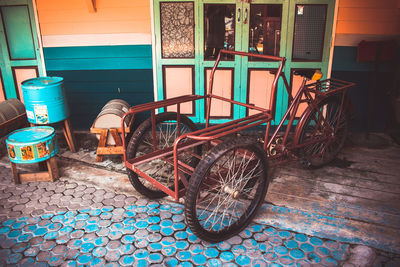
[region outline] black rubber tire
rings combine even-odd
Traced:
[[[336,133],[334,133],[336,138],[327,146],[324,152],[320,156],[321,151],[325,146],[327,141],[316,143],[310,145],[299,149],[299,157],[305,168],[316,168],[321,167],[329,163],[336,157],[343,147],[347,136],[349,123],[349,116],[346,108],[343,109],[340,118],[340,123],[338,118],[341,101],[341,96],[330,96],[318,102],[318,110],[326,109],[326,114],[325,118],[330,126],[330,129],[335,129],[338,123],[340,125]],[[317,111],[313,108],[309,108],[304,114],[306,116],[303,123],[299,126],[298,144],[300,145],[305,143],[309,140],[317,138],[324,134],[332,134],[333,130],[329,132],[319,130],[320,126],[317,129],[315,123]],[[318,114],[322,114],[319,111]]]
[[[265,198],[269,183],[267,157],[265,152],[256,140],[242,137],[228,140],[212,148],[203,158],[197,166],[189,182],[188,188],[185,198],[185,214],[187,223],[193,233],[200,238],[209,242],[219,242],[227,239],[243,230],[251,221]],[[228,226],[222,225],[221,229],[216,230],[212,229],[206,229],[199,220],[198,215],[201,211],[200,220],[202,215],[210,206],[206,204],[206,208],[201,209],[201,199],[200,192],[209,184],[211,180],[217,181],[217,192],[229,197],[230,199],[225,198],[223,201],[228,200],[232,202],[246,194],[242,191],[249,191],[250,201],[248,198],[249,205],[244,210],[243,214],[236,214],[239,218]],[[244,154],[249,156],[253,155],[256,157],[251,156],[249,162],[256,161],[255,167],[248,167],[250,163],[248,163],[244,169],[253,168],[253,174],[257,169],[257,175],[248,179],[243,182],[234,181],[228,178],[232,170],[241,166],[232,165],[228,168],[221,168],[229,171],[226,176],[222,177],[220,172],[217,173],[221,177],[218,181],[211,176],[207,178],[214,167],[219,168],[225,164],[230,158],[229,153],[235,154],[239,149],[243,151],[249,151],[253,154]],[[228,205],[223,206],[221,201],[221,206],[215,205],[219,211],[228,210],[232,207],[232,210],[240,210],[240,207]],[[230,185],[238,186],[241,184],[241,190],[237,192],[239,197],[233,197],[235,190],[231,187],[230,191],[223,189]],[[207,224],[213,213],[205,220],[205,226]],[[254,191],[253,200],[250,195],[253,191]],[[222,217],[221,221],[226,218],[224,214]],[[230,162],[234,162],[234,157],[232,157]],[[243,171],[242,176],[246,177]],[[215,200],[213,196],[211,202]],[[255,190],[252,187],[256,186]]]
[[[145,140],[146,136],[151,135],[152,128],[151,117],[139,125],[139,126],[133,134],[128,144],[127,149],[127,157],[128,159],[136,157],[139,148]],[[131,170],[127,168],[128,174],[129,179],[134,188],[140,193],[152,199],[165,197],[167,194],[155,187],[151,188],[145,185],[143,182],[148,182],[143,178],[139,177],[136,173]],[[156,128],[162,124],[160,123],[176,121],[177,113],[173,112],[167,112],[156,115]],[[198,130],[197,126],[185,115],[181,115],[180,119],[181,125],[183,125],[188,129],[185,133],[194,131]],[[200,160],[192,155],[190,162],[185,162],[194,168]],[[201,146],[194,147],[194,152],[200,156],[202,150]],[[168,140],[168,146],[172,146],[175,139]],[[173,170],[173,166],[169,166],[168,164],[163,164],[172,170]],[[159,177],[150,175],[152,178],[156,179]],[[173,184],[169,188],[174,189]],[[180,188],[182,185],[180,182]]]

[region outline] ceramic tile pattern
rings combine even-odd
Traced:
[[[0,166],[0,265],[41,266],[104,266],[156,266],[305,266],[313,264],[332,266],[340,265],[348,254],[349,245],[331,240],[326,240],[261,224],[252,224],[239,235],[221,243],[211,244],[200,240],[186,227],[183,211],[183,205],[164,201],[155,201],[116,193],[88,185],[74,183],[63,180],[52,183],[48,182],[14,185],[11,181],[10,170]]]

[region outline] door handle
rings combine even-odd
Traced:
[[[243,23],[246,24],[247,24],[248,14],[248,8],[245,8],[244,14],[244,18]]]
[[[238,8],[237,14],[238,12],[237,19],[238,24],[240,22],[241,14],[241,8]]]

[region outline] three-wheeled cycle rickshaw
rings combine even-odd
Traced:
[[[208,90],[205,95],[187,95],[150,103],[134,106],[122,118],[122,126],[126,117],[143,112],[151,112],[151,117],[142,123],[133,134],[128,143],[123,139],[125,165],[131,182],[137,191],[150,198],[159,198],[168,195],[177,200],[184,198],[186,221],[193,233],[204,240],[212,242],[222,241],[236,234],[250,223],[265,198],[269,183],[268,166],[280,164],[296,159],[310,167],[319,167],[334,159],[343,146],[348,129],[348,115],[346,91],[355,84],[335,79],[319,80],[313,71],[298,71],[298,75],[304,76],[302,84],[295,96],[291,96],[288,83],[283,73],[285,58],[266,55],[259,55],[243,52],[222,50],[216,60],[211,72]],[[281,62],[276,71],[272,85],[269,108],[263,108],[229,99],[213,94],[213,79],[222,54],[257,57]],[[210,125],[211,103],[216,100],[224,101],[256,111],[255,114],[216,125]],[[181,113],[181,104],[200,100],[206,101],[205,126],[200,129],[186,116]],[[282,79],[289,96],[288,109],[274,131],[271,126],[274,119],[278,79]],[[239,136],[239,132],[265,124],[265,138],[254,138]],[[156,113],[161,109],[165,110],[172,106],[176,107],[176,112]],[[296,117],[300,105],[308,105],[301,116]],[[309,84],[313,75],[315,81]]]

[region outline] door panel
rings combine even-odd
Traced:
[[[21,87],[21,83],[26,80],[29,79],[33,78],[38,77],[38,71],[37,67],[13,67],[12,70],[15,83],[15,87],[18,88],[17,94],[18,92],[18,97],[23,103],[23,96]]]
[[[227,50],[234,51],[236,47],[235,42],[235,16],[236,4],[204,4],[204,52],[204,60],[215,60],[218,55],[220,50],[223,49]],[[221,60],[234,60],[234,56],[224,54]]]
[[[1,7],[1,12],[7,44],[8,47],[10,60],[27,59],[35,59],[36,57],[30,18],[28,10],[28,6],[24,5],[22,6],[9,6]]]
[[[248,92],[248,99],[247,103],[260,107],[265,108],[269,108],[271,96],[271,89],[274,77],[274,73],[269,69],[249,69],[248,74],[249,79]],[[260,112],[259,111],[249,109],[246,115],[252,115]]]
[[[184,95],[194,94],[194,66],[164,66],[163,71],[163,75],[165,84],[164,85],[166,98],[171,98]],[[181,107],[181,113],[192,116],[195,115],[195,111],[193,103],[182,103],[180,109]],[[166,109],[169,111],[175,111],[177,110],[176,106],[171,106]]]
[[[215,72],[214,76],[213,89],[213,94],[229,99],[234,99],[234,69],[223,68],[225,69],[219,69]],[[228,102],[216,99],[212,99],[211,106],[210,117],[214,119],[229,119],[233,118],[233,105]],[[211,72],[211,68],[206,68],[206,77],[205,81],[209,80]],[[209,83],[206,83],[206,87],[205,90],[208,91]]]
[[[305,5],[297,4],[295,8],[295,20],[292,57],[293,61],[321,61],[324,47],[324,40],[326,20],[327,5]]]
[[[161,33],[162,58],[194,58],[195,51],[194,38],[194,2],[160,2]]]
[[[3,83],[5,98],[18,98],[22,100],[21,83],[24,79],[40,76],[44,76],[45,72],[42,68],[40,50],[38,46],[37,33],[33,10],[32,0],[16,0],[10,1],[4,0],[0,0],[0,59],[0,65]]]

